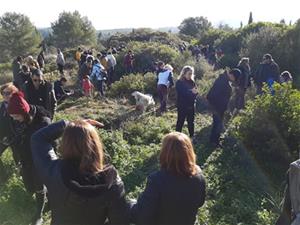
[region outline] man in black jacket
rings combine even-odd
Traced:
[[[31,78],[25,85],[24,90],[25,98],[29,104],[34,105],[41,106],[48,111],[51,115],[51,119],[53,118],[56,107],[57,101],[55,97],[55,95],[52,84],[44,80],[42,71],[38,69],[37,69],[32,72]]]
[[[231,86],[229,82],[234,82],[238,80],[238,79],[241,75],[241,71],[238,69],[233,69],[228,72],[226,71],[217,78],[209,92],[207,96],[208,101],[212,105],[214,110],[213,115],[213,122],[211,134],[210,138],[210,142],[218,146],[219,144],[220,135],[221,135],[223,128],[223,120],[224,114],[227,109],[230,98],[231,98],[232,90]]]

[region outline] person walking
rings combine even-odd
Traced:
[[[57,52],[57,57],[56,61],[59,73],[61,74],[59,75],[64,75],[64,71],[65,61],[64,56],[61,50],[58,47]]]

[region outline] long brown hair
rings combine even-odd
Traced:
[[[198,166],[196,164],[196,156],[194,152],[193,146],[189,137],[182,133],[177,132],[173,132],[168,134],[163,138],[161,151],[160,156],[160,164],[161,168],[171,172],[174,174],[184,176],[191,176],[196,174]]]
[[[63,159],[71,160],[75,162],[79,163],[79,171],[82,173],[96,173],[104,169],[104,158],[103,145],[99,136],[95,128],[91,125],[84,121],[80,120],[71,123],[67,126],[64,132],[62,139],[62,144],[61,146]]]

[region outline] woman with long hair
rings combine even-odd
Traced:
[[[184,66],[176,83],[177,99],[177,114],[178,114],[176,127],[176,131],[181,132],[185,121],[187,119],[189,133],[190,137],[194,137],[194,121],[195,113],[194,106],[196,97],[198,93],[194,79],[194,68],[190,66]]]
[[[176,225],[193,225],[195,222],[198,209],[205,203],[205,180],[200,168],[196,163],[196,157],[190,138],[185,134],[177,132],[172,132],[163,138],[160,156],[160,170],[152,174],[148,178],[144,192],[140,196],[137,202],[132,209],[132,220],[138,225],[165,225],[169,224]]]
[[[74,122],[60,121],[36,132],[32,137],[32,151],[34,163],[44,184],[46,185],[49,195],[50,208],[52,212],[52,220],[51,224],[68,225],[86,225],[117,224],[124,225],[128,224],[128,217],[127,204],[125,200],[125,194],[124,185],[118,174],[117,170],[111,165],[105,163],[105,160],[102,142],[94,126],[104,126],[100,123],[93,120],[80,120]],[[61,149],[61,159],[55,154],[52,142],[62,136]]]

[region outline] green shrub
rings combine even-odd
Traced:
[[[121,97],[132,98],[131,94],[135,91],[138,91],[149,94],[155,94],[156,90],[156,75],[152,73],[148,73],[143,76],[142,74],[131,74],[123,77],[118,81],[114,82],[109,91],[108,94],[111,97]]]
[[[274,171],[284,172],[290,162],[298,158],[298,152],[300,145],[300,119],[300,92],[291,88],[291,85],[278,86],[275,87],[276,94],[273,96],[266,94],[258,97],[253,101],[249,103],[245,112],[234,120],[232,128],[233,134],[239,138],[244,145],[252,154],[259,163],[267,170],[272,170],[272,174],[278,176]]]

